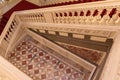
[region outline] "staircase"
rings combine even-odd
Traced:
[[[1,25],[0,30],[0,34],[1,34],[9,18],[14,11],[19,11],[32,9],[43,8],[51,7],[58,6],[68,5],[75,4],[86,3],[98,1],[103,1],[101,0],[89,0],[83,1],[79,0],[73,1],[75,0],[67,1],[62,1],[64,2],[58,1],[59,2],[55,1],[56,2],[58,3],[48,4],[44,4],[40,6],[38,6],[29,2],[25,0],[21,0],[21,2],[20,2],[6,13],[3,15],[1,16],[3,16],[0,22],[0,27]],[[41,3],[43,3],[42,1]],[[47,1],[46,3],[48,3]],[[52,1],[51,0],[51,2],[52,2]],[[57,16],[57,13],[56,14]]]
[[[40,7],[36,5],[24,0],[23,0],[20,2],[11,9],[6,13],[2,15],[2,18],[0,22],[0,34],[1,34],[5,26],[11,15],[14,11],[19,11],[26,10],[39,8]]]
[[[0,40],[0,55],[3,57],[15,66],[21,71],[25,73],[25,75],[27,75],[32,79],[34,80],[45,79],[49,80],[50,79],[54,80],[54,78],[59,80],[60,79],[71,80],[69,79],[76,80],[80,80],[78,79],[85,80],[119,80],[119,70],[118,72],[120,58],[119,60],[119,47],[120,39],[119,41],[120,36],[119,32],[120,18],[119,14],[120,2],[118,1],[100,1],[102,2],[90,3],[86,3],[87,5],[80,4],[64,6],[54,7],[48,8],[23,11],[14,12],[10,17],[8,21],[7,22],[6,26],[1,35]],[[51,59],[56,59],[57,63],[51,65],[50,61],[55,62]],[[55,77],[54,72],[57,73],[54,71],[60,72],[60,70],[62,72],[57,74],[60,76]],[[45,69],[44,70],[41,66],[43,65],[45,67]],[[77,77],[74,73],[75,71],[75,74],[77,70]],[[51,71],[51,75],[48,76],[48,75]],[[68,71],[66,67],[70,69]],[[61,75],[63,74],[67,76],[65,76]],[[39,63],[44,62],[43,64]],[[72,70],[73,72],[72,74],[71,72]],[[107,76],[110,75],[110,77]]]

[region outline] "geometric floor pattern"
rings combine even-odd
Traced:
[[[20,41],[14,49],[13,51],[8,54],[8,60],[14,65],[29,76],[34,80],[88,80],[89,72],[89,71],[82,70],[78,69],[67,63],[61,60],[47,51],[44,51],[46,50],[40,48],[34,44],[32,40],[24,39]]]

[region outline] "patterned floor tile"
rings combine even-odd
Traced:
[[[9,53],[8,58],[9,58],[8,60],[22,71],[32,78],[34,79],[32,80],[87,80],[85,79],[84,79],[84,75],[86,74],[83,69],[83,71],[82,71],[75,68],[69,65],[65,62],[64,62],[58,58],[52,55],[46,51],[38,47],[34,44],[33,43],[32,41],[25,39],[21,41],[19,42],[21,43],[17,44],[17,45],[13,51],[14,52]]]

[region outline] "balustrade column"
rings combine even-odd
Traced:
[[[120,76],[119,75],[119,79],[116,79],[116,76],[118,72],[117,70],[118,70],[120,59],[120,31],[119,33],[115,39],[113,43],[113,45],[110,52],[108,56],[108,58],[106,62],[106,64],[102,73],[102,75],[100,79],[100,80],[120,80]]]

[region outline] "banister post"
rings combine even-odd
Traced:
[[[48,12],[46,12],[42,15],[44,15],[45,21],[45,22],[49,23],[53,23],[53,17],[52,13]]]

